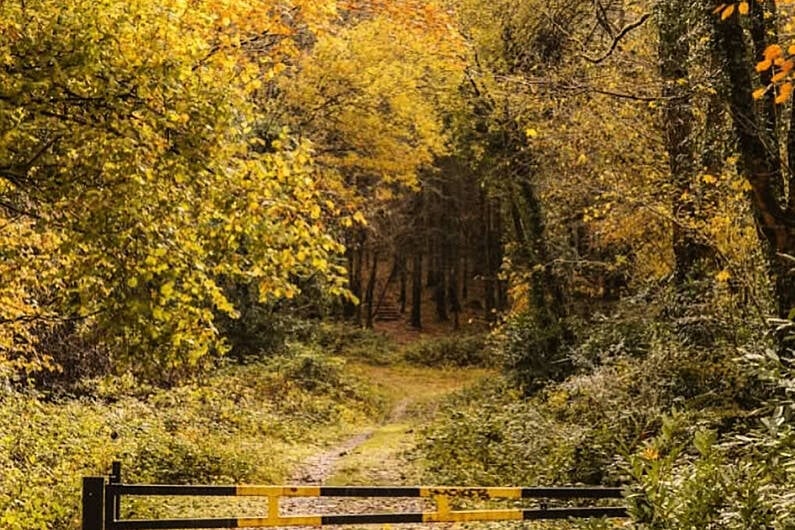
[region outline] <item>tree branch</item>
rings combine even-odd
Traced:
[[[598,64],[610,57],[615,50],[622,39],[629,33],[642,25],[651,17],[651,13],[645,13],[636,22],[626,25],[615,37],[610,47],[604,54],[599,57],[593,58],[585,54],[581,54],[582,58],[594,64]]]

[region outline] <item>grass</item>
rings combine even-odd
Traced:
[[[412,477],[409,469],[401,465],[404,453],[413,447],[413,429],[410,423],[392,423],[384,426],[375,431],[366,441],[352,451],[337,463],[334,474],[325,482],[329,485],[339,486],[348,485],[370,485],[379,486],[404,484]]]
[[[378,426],[367,440],[342,458],[335,467],[335,471],[327,483],[333,485],[368,485],[417,484],[420,477],[419,471],[411,460],[410,452],[416,446],[416,431],[418,427],[433,417],[441,400],[450,394],[473,384],[492,373],[486,369],[463,368],[447,369],[407,366],[377,366],[358,364],[350,368],[357,376],[372,382],[374,391],[392,406],[382,425]]]
[[[359,341],[340,340],[333,357],[319,353],[321,346],[303,345],[281,357],[260,363],[224,367],[196,382],[165,390],[147,386],[127,376],[84,382],[87,393],[81,398],[46,399],[34,393],[0,390],[0,527],[4,530],[76,530],[80,524],[80,477],[107,474],[112,460],[122,460],[125,481],[135,483],[283,483],[299,464],[359,432],[373,431],[372,437],[340,460],[330,484],[399,483],[413,479],[405,452],[414,444],[414,427],[432,417],[441,398],[491,373],[483,369],[448,369],[382,364],[397,361],[392,345],[380,350],[382,339],[366,333]],[[263,499],[146,498],[124,502],[124,516],[145,517],[181,516],[210,517],[262,514],[265,507]],[[359,355],[345,355],[358,348]]]
[[[349,375],[342,364],[318,358],[311,365],[298,356],[299,363],[287,360],[225,368],[199,382],[165,390],[150,389],[142,393],[140,386],[128,380],[96,382],[96,394],[78,399],[46,400],[32,393],[0,393],[0,527],[4,530],[72,530],[79,527],[80,481],[82,476],[107,474],[112,460],[121,460],[126,481],[143,483],[280,483],[295,464],[382,417],[380,403],[363,382]],[[167,499],[142,499],[124,507],[139,517],[163,515],[167,509],[182,514],[195,512],[195,501]],[[307,379],[316,375],[321,379],[316,382]],[[325,384],[333,376],[334,385]]]
[[[386,366],[377,366],[361,363],[353,363],[350,367],[351,373],[362,380],[370,381],[373,386],[373,392],[388,404],[384,409],[386,413],[385,421],[389,421],[391,417],[407,417],[418,421],[429,418],[434,414],[440,399],[449,394],[472,385],[479,380],[493,374],[493,370],[478,368],[433,368],[402,365]]]

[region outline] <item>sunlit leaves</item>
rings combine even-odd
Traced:
[[[725,20],[730,17],[735,11],[735,4],[720,4],[715,10],[716,13],[720,14],[721,19]]]
[[[309,136],[318,146],[318,161],[328,168],[345,174],[349,182],[358,181],[365,196],[372,196],[369,189],[399,184],[411,187],[417,185],[418,172],[446,150],[446,137],[441,113],[462,79],[463,67],[456,51],[457,41],[455,32],[445,36],[405,26],[390,16],[390,9],[374,17],[320,38],[310,54],[305,55],[299,64],[295,78],[284,79],[284,99],[295,119],[295,127]]]
[[[251,99],[256,91],[285,72],[284,62],[298,52],[292,38],[306,25],[323,25],[334,12],[330,4],[296,0],[236,2],[218,0],[145,2],[35,0],[0,4],[0,26],[9,38],[0,39],[0,54],[6,65],[0,84],[0,192],[4,229],[0,234],[0,264],[5,282],[0,292],[0,348],[36,351],[34,331],[47,322],[69,318],[132,362],[165,372],[185,363],[197,363],[209,353],[224,351],[213,321],[219,313],[237,315],[225,292],[225,282],[240,281],[259,286],[259,299],[268,302],[298,294],[298,278],[315,277],[332,293],[343,294],[344,283],[333,257],[342,250],[329,231],[336,212],[327,206],[327,188],[312,162],[312,147],[283,131],[266,141],[257,134],[265,117]]]

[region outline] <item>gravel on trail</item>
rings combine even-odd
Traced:
[[[282,498],[280,506],[282,515],[309,515],[414,512],[434,511],[434,503],[428,499],[406,498],[363,498],[319,497],[307,498]],[[404,417],[408,401],[402,401],[396,405],[385,424],[380,427],[372,428],[357,434],[329,450],[307,459],[290,478],[289,485],[323,485],[333,475],[338,464],[347,456],[356,451],[379,430],[401,421]],[[378,467],[366,470],[366,474],[368,485],[387,485],[404,486],[417,484],[406,484],[406,467],[412,464],[401,454],[396,454],[391,457],[381,461]],[[411,524],[403,524],[392,527],[401,530],[407,530],[430,527],[429,525]],[[448,524],[437,524],[433,527],[443,530],[452,527]],[[352,526],[333,526],[327,528],[351,530]],[[388,525],[361,525],[366,528],[382,528]],[[282,527],[306,529],[313,527]]]

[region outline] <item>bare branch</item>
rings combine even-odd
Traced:
[[[598,64],[610,57],[617,47],[620,42],[627,34],[641,26],[651,17],[651,13],[645,13],[635,22],[627,25],[617,34],[608,50],[601,56],[596,58],[590,57],[588,55],[582,54],[581,55],[584,59],[594,64]]]

